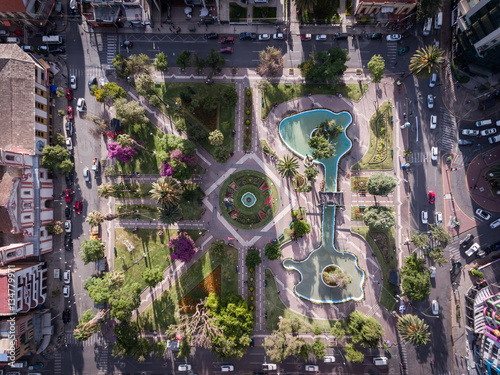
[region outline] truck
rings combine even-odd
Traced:
[[[91,232],[90,239],[97,239],[99,238],[99,234],[100,226],[91,226]]]
[[[63,42],[63,40],[61,36],[43,36],[42,38],[42,42],[46,44],[62,44]]]

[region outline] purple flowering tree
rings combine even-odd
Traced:
[[[108,144],[108,157],[111,158],[116,158],[122,162],[124,163],[128,163],[132,161],[133,157],[137,154],[136,150],[130,146],[121,146],[116,142],[111,142],[109,143]]]
[[[180,149],[177,149],[170,152],[168,158],[161,163],[159,168],[161,176],[172,176],[179,180],[179,181],[183,181],[190,178],[192,174],[191,168],[195,166],[197,162],[197,158],[195,154],[184,155]]]
[[[171,251],[171,259],[175,261],[176,259],[180,260],[184,262],[189,262],[195,254],[196,250],[195,244],[188,234],[184,232],[180,232],[176,238],[172,238],[169,242],[168,247]]]

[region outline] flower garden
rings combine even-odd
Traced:
[[[228,221],[237,227],[244,229],[254,229],[263,226],[269,222],[278,210],[278,192],[272,181],[263,174],[253,170],[245,170],[232,175],[225,181],[221,187],[219,198],[219,202],[222,214]]]

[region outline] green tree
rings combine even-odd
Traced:
[[[318,0],[294,0],[294,2],[296,6],[296,8],[301,10],[304,11],[310,11],[314,9],[318,3]]]
[[[214,48],[211,48],[210,54],[207,57],[204,61],[205,65],[211,68],[212,69],[212,73],[215,74],[219,73],[224,66],[226,62],[225,58]]]
[[[86,220],[91,226],[98,226],[102,224],[104,222],[105,218],[103,214],[99,211],[93,210],[95,211],[93,211],[87,215]]]
[[[350,362],[357,363],[362,363],[364,359],[364,354],[356,349],[353,343],[349,343],[344,346],[345,351],[345,355],[346,359]]]
[[[136,90],[138,94],[143,96],[148,97],[153,93],[155,84],[150,74],[144,73],[146,74],[142,74],[137,78],[136,83]]]
[[[403,292],[404,291],[403,295],[406,295],[410,300],[423,301],[430,293],[430,273],[424,264],[426,263],[424,259],[418,257],[416,253],[414,253],[404,259],[404,264],[400,272]]]
[[[86,278],[83,284],[83,288],[86,290],[88,290],[89,287],[95,283],[95,282],[99,277],[96,275],[91,275],[87,278]]]
[[[182,212],[179,205],[171,205],[167,207],[161,206],[159,209],[159,220],[165,224],[170,225],[177,223],[182,217]]]
[[[308,144],[313,150],[312,157],[317,160],[322,159],[327,159],[332,157],[335,152],[333,145],[329,143],[328,139],[321,135],[317,135],[310,138]]]
[[[191,352],[191,348],[190,341],[188,336],[184,335],[181,340],[179,353],[178,353],[177,357],[179,358],[183,357],[187,357],[189,356]]]
[[[376,54],[378,55],[373,55],[369,62],[368,62],[367,66],[371,76],[374,83],[379,83],[381,80],[384,72],[385,66],[385,62],[384,58],[380,55]]]
[[[210,252],[216,256],[221,256],[225,254],[225,246],[226,246],[223,240],[219,240],[211,243],[210,250]]]
[[[305,169],[304,173],[309,182],[315,182],[316,178],[319,173],[318,169],[313,166],[309,166]]]
[[[284,177],[292,177],[297,175],[297,171],[299,166],[297,159],[293,156],[293,157],[288,156],[290,155],[284,155],[283,160],[279,160],[277,164],[277,169],[281,176]]]
[[[206,65],[206,61],[202,58],[195,54],[193,57],[193,61],[196,72],[197,75],[201,74]]]
[[[425,324],[424,320],[414,315],[410,314],[406,314],[398,318],[397,327],[402,338],[406,341],[410,343],[415,346],[423,345],[430,341],[430,337],[429,326]]]
[[[394,191],[394,190],[397,185],[397,180],[392,176],[388,174],[380,172],[378,172],[371,175],[368,180],[367,185],[367,189],[370,194],[375,195],[380,195],[384,196]]]
[[[108,198],[114,194],[114,188],[113,184],[109,183],[102,183],[104,184],[99,185],[97,189],[97,192],[99,197],[107,199]]]
[[[363,218],[365,225],[369,226],[370,230],[385,230],[395,225],[396,219],[395,215],[392,209],[388,207],[382,206],[370,206],[365,210]]]
[[[422,0],[418,2],[417,9],[417,20],[419,21],[424,19],[428,17],[432,17],[435,16],[443,4],[443,0]]]
[[[419,78],[428,78],[434,73],[438,73],[442,64],[444,61],[444,51],[438,48],[433,44],[416,51],[416,52],[411,58],[409,67],[410,73]]]
[[[54,235],[59,235],[63,233],[63,223],[60,221],[53,221],[52,223],[45,226],[49,234]]]
[[[133,355],[137,361],[141,363],[145,361],[146,359],[150,354],[152,349],[152,344],[147,338],[143,337],[138,339],[135,346],[133,351]]]
[[[116,71],[118,77],[122,78],[126,78],[130,76],[131,72],[128,66],[126,57],[116,52],[114,57],[112,61],[112,64]]]
[[[174,179],[170,177],[160,177],[157,181],[152,184],[152,188],[150,191],[151,198],[159,205],[163,207],[167,208],[171,206],[178,206],[182,197],[182,188],[178,182]]]
[[[178,149],[185,155],[190,155],[195,153],[196,148],[194,144],[190,141],[179,136],[172,134],[164,134],[163,137],[158,140],[157,147],[165,152],[169,152]]]
[[[150,73],[151,63],[149,56],[145,54],[141,54],[137,55],[133,54],[134,55],[130,55],[127,61],[127,65],[132,75],[136,76],[144,73]]]
[[[336,321],[332,327],[330,332],[332,336],[334,336],[336,340],[342,341],[344,338],[346,334],[346,327],[343,321]]]
[[[451,235],[446,228],[442,225],[431,224],[430,227],[430,232],[431,236],[435,238],[436,240],[440,242],[445,246],[451,241],[452,237]]]
[[[311,229],[310,224],[307,223],[303,220],[297,220],[293,221],[292,227],[295,237],[299,238],[309,233]]]
[[[259,52],[260,63],[257,69],[258,73],[263,76],[275,76],[283,67],[284,60],[283,58],[281,49],[277,49],[271,46],[267,46],[266,49]]]
[[[444,255],[442,246],[435,246],[434,248],[430,250],[429,255],[429,256],[433,261],[441,266],[444,264],[448,263],[448,261]]]
[[[147,123],[148,121],[145,108],[137,101],[128,101],[124,97],[116,100],[114,104],[116,112],[116,117],[119,118],[124,126],[135,125],[139,125]]]
[[[92,313],[92,309],[84,311],[78,321],[78,324],[73,332],[73,336],[79,341],[86,341],[94,333],[99,331],[100,329],[99,319],[96,319],[97,316]]]
[[[323,278],[327,284],[334,284],[338,286],[339,287],[343,288],[348,284],[352,282],[352,278],[349,274],[342,271],[339,267],[335,267],[334,271],[328,272],[324,271],[323,274]]]
[[[213,146],[222,146],[224,139],[224,137],[221,131],[217,129],[209,133],[209,143]]]
[[[347,329],[353,343],[359,343],[364,346],[369,346],[373,348],[377,347],[381,338],[384,334],[384,330],[379,322],[375,318],[366,315],[358,311],[354,311],[349,315]]]
[[[344,129],[341,125],[337,125],[335,120],[331,119],[333,120],[325,120],[320,123],[319,127],[323,128],[324,131],[328,133],[330,137],[335,138],[342,133]]]
[[[148,286],[153,287],[154,287],[163,280],[163,271],[159,268],[161,267],[155,267],[153,268],[145,268],[142,272],[142,277]]]
[[[430,245],[430,241],[428,235],[425,233],[414,232],[413,234],[412,232],[411,240],[414,244],[416,246],[421,248],[426,247]]]
[[[311,54],[311,59],[303,62],[298,66],[306,80],[316,82],[327,82],[333,80],[333,83],[339,83],[339,77],[344,73],[347,68],[346,62],[350,59],[347,49],[342,49],[335,47],[325,51]]]
[[[124,357],[134,355],[134,351],[136,348],[139,337],[139,331],[136,322],[132,323],[129,321],[121,321],[116,325],[114,330],[114,334],[116,338],[114,346],[113,345],[112,355],[116,357],[120,356]]]
[[[310,344],[306,342],[304,342],[300,348],[299,352],[297,355],[298,357],[303,359],[304,361],[308,361],[309,357],[309,355],[313,353],[313,346]]]
[[[248,268],[254,268],[260,264],[261,264],[262,260],[260,256],[259,251],[255,249],[249,249],[246,258],[245,263]]]
[[[239,360],[245,354],[250,343],[253,332],[253,313],[248,307],[247,302],[239,295],[229,295],[220,300],[220,303],[214,303],[214,298],[206,304],[210,308],[210,313],[216,320],[216,325],[221,328],[224,334],[212,337],[212,351],[220,358],[225,359],[233,357]]]
[[[156,58],[154,63],[153,64],[154,68],[158,71],[166,72],[168,69],[168,63],[166,55],[162,52],[160,52],[160,53],[156,55]]]
[[[103,86],[96,90],[95,91],[95,97],[97,102],[104,103],[108,103],[117,99],[122,98],[126,98],[127,95],[124,89],[114,82],[108,82]]]
[[[164,357],[167,346],[167,343],[164,341],[157,341],[154,345],[154,346],[153,350],[156,357],[161,359],[162,358]]]
[[[182,52],[176,57],[176,64],[183,70],[187,68],[185,67],[188,67],[191,61],[191,52],[186,50]]]
[[[42,161],[42,166],[52,172],[61,173],[65,175],[69,173],[73,168],[74,164],[69,158],[69,152],[64,146],[59,145],[52,146],[48,145],[44,147],[43,152]]]
[[[219,147],[217,147],[214,152],[214,156],[215,160],[219,163],[225,163],[229,158],[230,157],[229,152],[225,147],[221,146]]]
[[[281,256],[281,251],[280,244],[277,242],[273,242],[275,243],[270,243],[266,244],[265,249],[265,255],[268,259],[273,260],[279,259]]]
[[[326,352],[326,346],[324,342],[319,339],[316,339],[314,342],[312,349],[314,354],[318,360],[323,360],[325,356]]]
[[[85,264],[95,261],[97,261],[104,258],[104,252],[105,248],[104,244],[101,240],[97,239],[84,239],[81,245],[80,255]]]
[[[311,345],[304,342],[304,340],[300,338],[295,334],[301,323],[295,319],[282,318],[278,324],[278,329],[274,330],[271,335],[266,337],[264,340],[264,347],[267,355],[272,363],[278,363],[278,364],[291,355],[305,357],[307,358],[308,354],[313,350]]]

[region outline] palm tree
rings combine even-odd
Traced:
[[[181,218],[181,211],[179,205],[172,205],[168,207],[161,207],[159,210],[159,219],[164,223],[168,225],[174,224],[180,220]]]
[[[156,182],[152,184],[152,189],[150,190],[151,198],[156,201],[157,204],[163,207],[168,207],[178,205],[180,202],[183,191],[182,187],[178,181],[170,177],[161,177]]]
[[[222,145],[224,140],[224,136],[221,131],[217,130],[213,130],[215,131],[210,132],[209,137],[209,143],[214,146],[220,146]]]
[[[93,211],[87,215],[86,220],[91,226],[98,226],[104,222],[105,218],[103,214],[99,211],[95,211],[96,210]]]
[[[114,189],[112,184],[110,183],[105,183],[98,186],[97,193],[98,191],[98,196],[102,198],[108,198],[113,195],[115,190]]]
[[[416,346],[422,345],[428,342],[430,334],[428,325],[424,323],[423,319],[411,314],[406,314],[399,318],[397,325],[399,331],[403,339],[412,344]]]
[[[297,160],[295,157],[291,157],[287,155],[285,155],[283,159],[278,161],[277,169],[281,176],[284,177],[291,177],[296,176],[298,172],[297,171],[299,165]]]
[[[410,60],[410,64],[409,66],[410,72],[418,78],[428,78],[434,73],[439,71],[439,69],[444,61],[443,55],[444,51],[438,48],[434,45],[429,45],[417,51]]]

